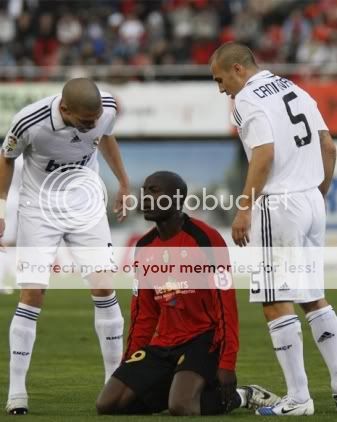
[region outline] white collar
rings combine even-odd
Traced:
[[[51,122],[53,130],[56,131],[66,128],[66,126],[62,118],[62,116],[59,107],[61,100],[61,95],[59,94],[52,100],[51,107]]]
[[[245,86],[249,85],[255,81],[259,79],[265,79],[263,78],[273,77],[274,75],[268,70],[263,70],[258,72],[249,78],[245,85]]]

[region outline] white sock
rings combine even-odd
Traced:
[[[286,315],[268,323],[270,333],[275,352],[283,372],[287,386],[288,391],[287,393],[288,397],[299,403],[303,403],[310,399],[310,394],[308,388],[308,382],[304,366],[303,351],[303,344],[301,327],[301,323],[296,315]]]
[[[30,362],[36,335],[36,325],[41,309],[21,303],[19,303],[11,323],[9,332],[10,348],[10,375],[9,392],[8,397],[13,398],[25,396],[27,395],[26,384],[26,376],[29,369]]]
[[[102,297],[92,296],[95,307],[95,327],[97,335],[99,339],[102,354],[104,363],[105,373],[105,384],[120,364],[122,358],[123,348],[123,332],[124,322],[118,302],[114,292],[111,296]]]
[[[245,408],[247,405],[247,394],[246,390],[243,389],[238,387],[236,390],[237,393],[240,397],[241,401],[240,408]]]
[[[320,352],[329,370],[331,379],[331,386],[333,394],[337,394],[337,317],[331,305],[325,307],[315,311],[307,313],[306,317],[311,327],[313,337]]]

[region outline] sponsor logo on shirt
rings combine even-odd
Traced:
[[[79,166],[85,166],[90,161],[92,154],[93,153],[86,155],[83,156],[81,160],[74,162],[62,163],[58,163],[54,160],[50,160],[47,165],[45,169],[46,172],[52,172],[56,170],[61,167],[62,167],[60,171],[63,172],[74,169]]]

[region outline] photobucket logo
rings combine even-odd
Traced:
[[[288,191],[281,195],[268,195],[267,205],[261,203],[262,196],[257,194],[254,189],[251,195],[240,195],[235,197],[234,195],[221,193],[219,194],[213,193],[211,194],[207,193],[207,188],[203,187],[201,193],[188,195],[185,198],[181,191],[177,189],[175,194],[171,196],[163,194],[156,197],[145,193],[142,187],[139,196],[133,195],[124,196],[123,201],[123,215],[126,215],[128,211],[132,211],[138,209],[149,211],[158,210],[165,211],[174,207],[180,211],[184,206],[186,210],[191,211],[201,210],[206,211],[213,211],[217,209],[222,209],[223,211],[238,210],[247,210],[251,207],[245,204],[248,202],[254,204],[253,207],[257,207],[262,210],[267,206],[269,210],[275,210],[281,207],[286,210],[288,206]]]
[[[39,207],[44,218],[54,227],[61,231],[82,232],[94,227],[106,213],[107,197],[106,187],[98,174],[87,167],[79,165],[65,165],[58,168],[48,175],[41,186],[39,192]]]

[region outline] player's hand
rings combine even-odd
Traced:
[[[5,221],[2,217],[0,220],[0,251],[4,250],[4,247],[2,243],[2,238],[4,234],[5,228]]]
[[[236,373],[234,370],[230,370],[219,368],[217,375],[221,388],[222,399],[225,406],[225,412],[227,413],[234,409],[235,405],[234,402],[234,398],[236,394],[237,380]]]
[[[120,186],[120,187],[116,196],[114,204],[113,211],[116,215],[117,221],[121,222],[126,218],[127,214],[127,206],[128,202],[126,198],[130,194],[129,187],[127,186]]]
[[[239,210],[236,215],[232,224],[232,237],[236,245],[241,246],[239,247],[246,246],[249,242],[249,232],[251,224],[251,210],[249,209],[247,210]]]

